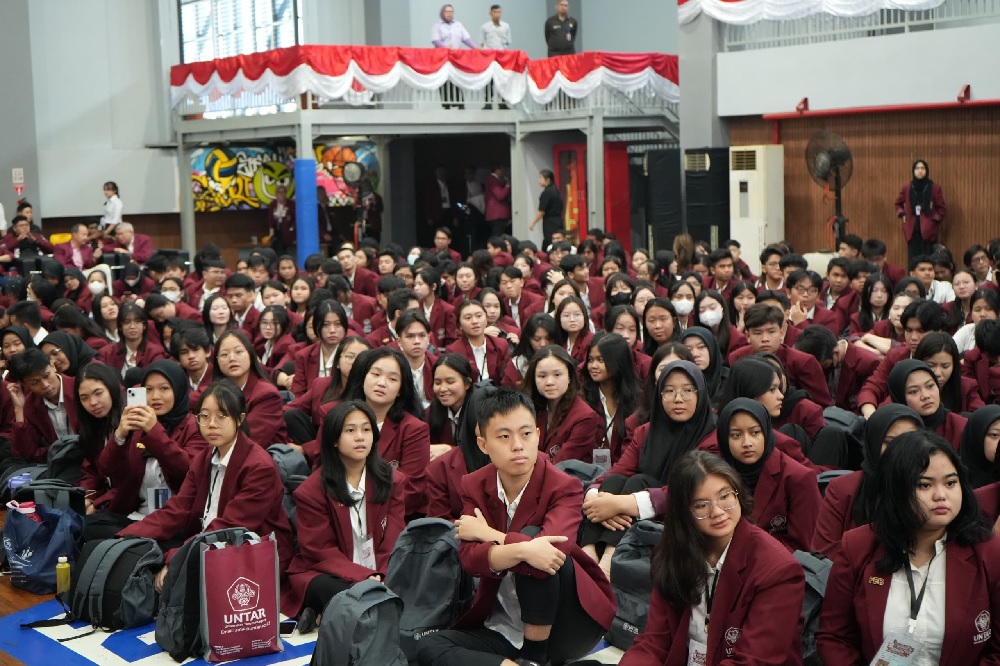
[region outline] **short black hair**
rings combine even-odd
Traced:
[[[447,226],[440,226],[435,230],[435,234],[439,232],[445,234],[449,239],[453,238],[453,234],[451,229]]]
[[[909,319],[915,318],[919,321],[924,332],[939,331],[944,330],[946,323],[946,314],[942,306],[936,302],[924,300],[917,300],[907,305],[900,317],[900,322],[905,331]]]
[[[489,423],[494,417],[508,415],[520,407],[527,409],[531,415],[534,423],[536,413],[531,399],[525,392],[505,387],[499,387],[496,391],[484,396],[477,402],[476,419],[481,435],[485,436]]]
[[[36,329],[40,328],[42,324],[40,307],[38,303],[33,301],[22,300],[11,305],[6,312],[8,316],[15,319],[20,323]]]
[[[152,312],[166,306],[169,302],[166,297],[159,293],[151,293],[146,296],[144,306],[144,310],[147,317],[151,317]]]
[[[226,290],[239,289],[243,289],[247,291],[252,291],[256,288],[252,278],[241,273],[235,273],[227,278],[224,285]]]
[[[336,297],[342,294],[347,294],[352,292],[350,284],[347,278],[342,275],[333,275],[328,277],[326,283],[326,288]]]
[[[861,272],[871,274],[879,272],[877,265],[865,259],[853,259],[848,262],[846,270],[849,279],[853,280],[857,278]]]
[[[816,272],[804,269],[798,269],[790,273],[787,279],[787,285],[788,289],[795,287],[800,281],[807,279],[811,281],[817,290],[822,287],[822,279]]]
[[[202,272],[209,268],[220,268],[224,270],[228,268],[224,261],[220,260],[222,259],[208,257],[202,260],[201,264],[202,266]]]
[[[733,256],[730,250],[725,248],[721,248],[712,251],[708,256],[708,265],[710,268],[715,266],[717,263],[726,259],[733,261]]]
[[[863,244],[863,240],[860,236],[853,234],[847,234],[840,238],[840,242],[846,244],[853,249],[859,252],[861,252]]]
[[[887,247],[885,242],[876,238],[869,238],[862,243],[861,253],[864,258],[871,259],[877,256],[885,256],[887,251]]]
[[[378,279],[377,290],[379,294],[386,296],[399,289],[405,288],[405,283],[404,279],[394,274],[385,275]]]
[[[303,263],[304,270],[308,273],[312,273],[318,270],[321,266],[325,258],[321,254],[316,253],[308,255]]]
[[[343,274],[343,269],[341,264],[337,259],[331,258],[326,258],[321,264],[320,269],[324,274],[328,275]]]
[[[802,269],[808,269],[808,263],[802,255],[797,253],[787,253],[781,257],[779,264],[781,269],[784,270],[791,265]]]
[[[560,259],[559,268],[563,271],[568,274],[572,273],[575,268],[582,266],[586,266],[586,261],[581,255],[569,254]]]
[[[742,247],[740,242],[734,239],[728,239],[722,243],[721,248],[730,248],[735,247],[740,250]]]
[[[286,294],[289,292],[289,287],[279,280],[269,279],[262,284],[261,289],[262,293],[265,288],[274,289]],[[330,283],[332,278],[327,280],[327,288],[330,288]]]
[[[179,358],[181,346],[186,347],[189,349],[203,349],[207,351],[211,351],[212,345],[207,332],[203,326],[186,326],[175,330],[171,338],[170,347],[171,355],[175,358]]]
[[[262,266],[269,270],[270,270],[270,263],[267,258],[261,255],[257,254],[252,254],[246,261],[248,268],[253,268]]]
[[[409,310],[405,310],[398,318],[396,326],[396,334],[401,337],[404,331],[411,325],[415,323],[423,326],[428,333],[431,333],[431,327],[423,313],[418,309],[413,309]]]
[[[539,173],[544,179],[548,181],[550,185],[554,183],[554,174],[552,170],[548,169],[542,169]]]
[[[521,270],[513,266],[509,266],[503,270],[501,275],[510,279],[518,279],[523,280],[524,278]]]
[[[387,302],[386,310],[387,320],[392,321],[399,312],[407,309],[410,301],[420,301],[414,290],[403,288],[393,291],[389,296]]]
[[[849,258],[837,256],[830,259],[827,266],[826,273],[829,274],[834,267],[838,267],[846,273],[847,273],[850,262]]]
[[[780,309],[765,303],[758,302],[747,309],[744,315],[744,326],[745,330],[760,327],[769,324],[776,324],[780,327],[785,325],[785,313]]]
[[[40,349],[36,348],[30,348],[14,355],[10,360],[10,375],[17,381],[25,381],[29,376],[44,373],[51,364],[51,361],[48,355]]]
[[[924,254],[917,254],[910,259],[908,268],[911,272],[915,270],[918,265],[922,263],[928,263],[934,266],[934,261],[930,255]]]
[[[800,332],[794,344],[794,348],[816,358],[821,362],[832,359],[834,350],[837,344],[837,338],[826,326],[818,325],[810,325]]]
[[[985,319],[976,324],[974,334],[976,346],[984,353],[994,359],[1000,356],[1000,320],[994,319]]]
[[[787,294],[781,291],[771,290],[762,290],[757,296],[757,303],[770,300],[776,300],[782,304],[783,308],[788,309],[791,305],[789,300]]]
[[[776,255],[780,258],[786,254],[785,250],[775,245],[769,245],[762,250],[759,258],[762,266],[767,263],[767,260],[772,256]]]

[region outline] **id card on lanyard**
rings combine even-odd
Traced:
[[[610,470],[612,465],[610,448],[597,448],[592,450],[592,460],[594,465],[602,469],[605,474]]]
[[[362,542],[360,550],[361,562],[357,563],[362,566],[371,570],[375,570],[377,568],[374,550],[374,542],[372,537],[367,534],[366,527],[363,523],[359,505],[366,501],[363,494],[361,499],[351,507],[358,523],[358,532],[362,535]]]
[[[894,631],[888,633],[875,657],[871,662],[871,666],[906,666],[913,663],[917,657],[924,649],[922,642],[915,637],[917,619],[924,597],[931,570],[931,566],[936,556],[936,552],[927,563],[927,572],[918,594],[914,583],[909,559],[905,564],[904,568],[910,593],[910,616],[908,622],[908,630],[906,634]]]

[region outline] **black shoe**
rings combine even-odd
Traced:
[[[311,633],[316,630],[316,613],[312,608],[306,607],[300,614],[297,625],[298,632],[301,634],[306,634]]]

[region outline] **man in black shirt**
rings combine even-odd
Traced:
[[[579,20],[569,16],[569,0],[558,0],[556,7],[556,14],[547,19],[545,26],[545,37],[548,49],[548,57],[575,54],[575,42],[579,29]]]
[[[563,228],[563,221],[564,203],[560,193],[554,184],[554,174],[551,170],[545,169],[540,172],[538,183],[543,187],[539,202],[538,210],[529,227],[532,231],[541,220],[543,225],[544,243],[543,247],[548,247],[553,233]]]

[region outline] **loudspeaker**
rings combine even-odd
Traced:
[[[729,148],[701,148],[684,150],[684,168],[687,229],[694,239],[711,242],[712,248],[717,248],[720,243],[730,238],[729,169]]]
[[[681,195],[680,150],[676,149],[646,151],[644,170],[646,178],[646,223],[652,232],[653,244],[650,251],[671,249],[674,237],[683,232],[682,199]],[[644,232],[643,239],[648,236]]]

